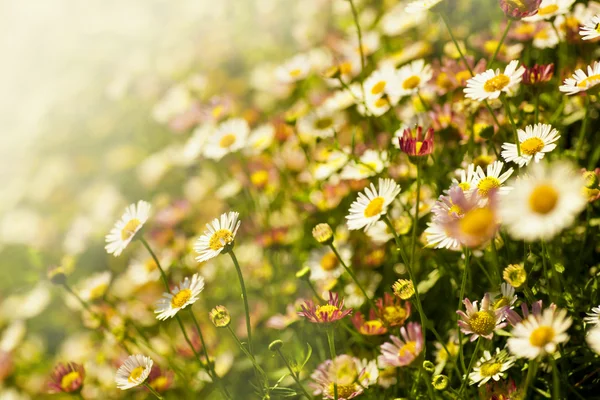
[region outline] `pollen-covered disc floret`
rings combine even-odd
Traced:
[[[156,318],[160,320],[165,320],[176,315],[178,311],[197,301],[199,293],[204,289],[204,278],[198,274],[194,274],[190,280],[187,276],[180,285],[175,287],[173,291],[170,293],[165,292],[160,300],[156,304],[155,314],[157,314]]]
[[[466,335],[471,335],[470,341],[473,341],[480,337],[491,340],[496,329],[500,329],[507,325],[503,320],[507,307],[502,307],[494,310],[489,293],[486,293],[481,303],[481,307],[478,307],[477,301],[473,302],[466,298],[464,300],[466,311],[458,310],[457,313],[460,317],[458,324],[462,332]]]
[[[312,323],[325,324],[336,322],[352,313],[352,308],[344,309],[344,301],[339,299],[338,293],[329,292],[329,299],[327,304],[321,305],[317,305],[311,300],[306,301],[301,307],[302,311],[298,313],[298,315],[306,318]]]
[[[118,257],[128,245],[147,220],[150,214],[151,205],[147,202],[141,200],[136,204],[129,205],[121,218],[114,226],[105,238],[106,244],[105,248],[108,253]]]
[[[125,390],[138,386],[144,383],[150,374],[153,364],[153,360],[149,357],[137,354],[129,356],[117,371],[115,379],[118,389]]]
[[[390,334],[391,343],[387,342],[380,346],[381,354],[378,358],[380,365],[385,367],[390,366],[402,367],[410,364],[416,359],[423,349],[424,342],[421,325],[415,322],[409,322],[407,326],[400,328],[402,339]]]
[[[194,249],[200,255],[195,259],[199,262],[207,261],[217,256],[223,251],[225,247],[233,243],[239,227],[241,223],[238,219],[240,213],[234,212],[230,212],[221,215],[219,219],[215,219],[210,223],[206,225],[207,229],[199,239],[195,242]]]
[[[521,154],[519,154],[516,144],[510,143],[504,143],[502,146],[503,150],[501,154],[504,159],[508,162],[513,162],[522,167],[529,164],[532,160],[537,163],[544,158],[545,154],[556,148],[556,142],[560,137],[558,131],[547,124],[537,124],[526,126],[525,130],[518,129],[518,134],[519,146]]]
[[[386,215],[388,207],[400,192],[400,186],[391,179],[384,179],[380,178],[377,189],[371,182],[370,187],[364,188],[364,193],[359,193],[357,199],[352,203],[349,211],[349,215],[346,216],[348,228],[351,230],[356,230],[364,228],[368,229],[378,221],[382,215]]]

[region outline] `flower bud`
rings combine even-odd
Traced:
[[[425,370],[426,371],[430,373],[433,373],[435,369],[435,365],[430,361],[429,360],[425,360],[423,363],[423,367]]]
[[[598,177],[594,171],[584,171],[583,176],[585,183],[584,183],[586,188],[593,189],[598,187],[599,182]]]
[[[210,311],[209,315],[212,322],[217,328],[223,328],[228,327],[231,321],[231,317],[226,307],[224,306],[218,305]]]
[[[439,391],[441,391],[445,390],[448,386],[449,380],[445,375],[435,375],[432,380],[432,384],[435,389]]]
[[[52,266],[48,268],[47,272],[47,276],[50,281],[55,284],[60,285],[64,285],[66,282],[66,275],[63,267],[61,266]]]
[[[311,271],[309,267],[304,267],[296,273],[296,278],[308,280],[310,277]]]
[[[407,300],[413,296],[415,292],[413,283],[409,280],[405,279],[399,279],[394,283],[392,287],[394,294],[398,297],[403,300]]]
[[[333,242],[333,231],[329,224],[325,223],[320,223],[313,228],[312,233],[313,236],[319,243],[327,245]]]
[[[276,341],[271,342],[269,346],[269,350],[275,352],[279,350],[283,347],[283,341],[279,340],[274,340]]]
[[[503,277],[505,281],[515,288],[519,288],[525,284],[527,278],[527,274],[523,266],[519,264],[512,264],[504,269],[503,273]]]

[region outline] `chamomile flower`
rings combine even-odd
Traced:
[[[341,179],[357,180],[364,179],[382,172],[382,171],[387,165],[387,153],[386,151],[381,152],[371,149],[367,149],[360,157],[358,161],[353,161],[345,166],[340,175]]]
[[[427,246],[432,247],[438,249],[446,249],[454,251],[459,251],[462,249],[461,244],[457,237],[451,234],[443,225],[435,221],[427,223],[428,226],[425,230],[425,235],[427,242]]]
[[[299,118],[296,125],[299,137],[304,142],[310,142],[315,138],[322,138],[333,137],[336,131],[338,131],[344,122],[343,114],[332,112],[324,108],[320,108],[312,111],[306,115]]]
[[[396,71],[394,69],[391,65],[385,65],[376,70],[365,80],[363,85],[366,97],[378,99],[385,95],[391,95],[392,91],[399,83]]]
[[[521,154],[519,157],[517,146],[512,143],[504,143],[502,146],[503,150],[501,154],[504,159],[508,162],[514,162],[521,167],[529,164],[532,160],[537,163],[544,158],[545,154],[557,148],[555,143],[560,137],[558,131],[548,124],[527,125],[525,130],[517,130]]]
[[[312,382],[309,384],[314,390],[314,395],[321,395],[323,399],[334,399],[336,390],[338,400],[349,400],[363,393],[364,389],[361,385],[365,380],[363,375],[366,370],[357,370],[357,363],[358,359],[347,355],[341,355],[332,360],[327,360],[319,365],[311,375]]]
[[[214,132],[208,139],[204,146],[203,153],[205,157],[216,160],[219,160],[226,155],[239,150],[245,148],[250,130],[248,124],[244,118],[232,118],[221,123]]]
[[[432,70],[430,65],[426,64],[423,59],[419,59],[411,62],[412,63],[402,66],[397,72],[397,86],[393,87],[391,93],[394,95],[402,97],[415,94],[432,79]]]
[[[459,170],[460,177],[460,181],[453,179],[453,183],[461,188],[465,192],[469,192],[473,187],[474,183],[476,179],[475,169],[475,165],[471,163],[468,165],[466,170],[462,169]]]
[[[198,274],[194,274],[190,280],[187,276],[183,281],[183,282],[170,293],[165,292],[160,300],[156,304],[155,314],[159,314],[155,317],[160,320],[165,320],[176,315],[178,311],[196,302],[199,294],[204,288],[204,278]]]
[[[524,21],[533,22],[545,20],[548,20],[559,15],[568,13],[570,8],[576,0],[542,0],[537,12],[535,15],[529,17],[523,18]]]
[[[497,295],[494,296],[493,301],[493,308],[496,309],[504,308],[507,309],[512,309],[517,299],[515,292],[515,288],[510,285],[511,284],[505,283],[501,283],[501,292]]]
[[[112,274],[108,271],[103,271],[105,272],[98,273],[86,279],[85,281],[78,285],[78,293],[82,300],[87,302],[94,301],[103,297],[107,290],[109,286],[111,280]]]
[[[596,306],[598,307],[593,307],[590,312],[586,313],[586,317],[584,318],[584,322],[589,325],[598,325],[600,321],[600,306]]]
[[[136,204],[131,204],[126,210],[119,221],[115,224],[113,228],[105,238],[106,242],[105,248],[108,253],[118,257],[132,240],[137,232],[141,229],[149,217],[151,207],[149,203],[141,200]]]
[[[571,318],[567,316],[567,310],[555,310],[549,307],[540,315],[531,314],[525,319],[515,326],[512,331],[512,337],[508,339],[507,343],[509,349],[512,354],[519,358],[535,359],[546,354],[552,354],[556,351],[559,344],[567,342],[569,337],[566,332],[572,323]]]
[[[308,56],[304,54],[298,54],[284,63],[284,64],[275,69],[275,75],[277,80],[283,83],[293,83],[302,80],[308,76],[311,68],[310,60]]]
[[[494,70],[490,69],[473,77],[467,81],[467,87],[464,89],[465,97],[481,101],[488,99],[497,99],[503,93],[509,93],[517,85],[521,82],[523,73],[525,72],[525,68],[517,65],[520,63],[516,60],[512,60],[501,74],[499,69]]]
[[[600,37],[600,13],[594,16],[582,26],[579,32],[583,40],[591,40]]]
[[[351,230],[356,230],[364,228],[366,230],[376,223],[381,216],[386,214],[389,206],[400,192],[400,186],[391,179],[384,179],[380,178],[379,181],[378,189],[371,183],[370,187],[365,188],[365,193],[359,193],[358,199],[353,202],[349,211],[349,215],[346,216],[348,228]]]
[[[591,329],[588,332],[586,336],[586,341],[590,348],[595,352],[600,355],[600,326],[596,326]]]
[[[488,165],[485,172],[479,165],[477,168],[475,174],[475,178],[473,182],[474,189],[480,197],[487,198],[492,191],[497,191],[498,194],[503,195],[509,193],[512,189],[512,187],[503,184],[510,178],[514,171],[512,167],[503,173],[502,172],[504,166],[504,162],[496,161]]]
[[[149,357],[137,354],[138,355],[132,355],[128,357],[118,370],[115,379],[118,389],[125,390],[138,386],[144,383],[148,377],[151,371],[153,363],[153,360]]]
[[[542,164],[533,164],[529,167],[526,175],[513,182],[514,190],[509,194],[500,198],[499,211],[504,225],[512,237],[529,241],[550,239],[564,229],[572,224],[578,214],[585,208],[586,200],[581,191],[584,186],[583,177],[567,162],[557,162],[550,165]]]
[[[515,358],[508,355],[505,350],[501,351],[500,348],[496,348],[496,354],[492,355],[489,350],[485,350],[482,358],[478,361],[473,370],[469,375],[470,383],[472,385],[476,383],[481,386],[491,380],[498,381],[506,376],[505,372],[513,366],[515,361]]]
[[[490,294],[486,293],[481,303],[481,307],[478,307],[477,301],[472,303],[468,298],[463,299],[466,309],[466,313],[458,309],[457,313],[460,317],[458,324],[462,332],[466,335],[471,335],[470,341],[474,341],[480,336],[486,339],[491,340],[496,329],[501,329],[507,325],[503,320],[505,308],[494,309],[491,303]]]
[[[231,245],[234,241],[236,234],[241,223],[238,219],[240,213],[234,212],[229,212],[220,216],[220,219],[215,218],[212,222],[206,225],[207,229],[199,239],[195,242],[194,249],[200,255],[195,259],[199,262],[207,261],[217,256],[223,251],[226,246]]]
[[[443,0],[417,0],[411,2],[406,6],[405,11],[408,13],[418,13],[424,11],[430,10]]]
[[[581,69],[576,70],[572,77],[564,80],[564,84],[559,87],[559,91],[566,93],[567,95],[571,95],[586,91],[600,84],[600,62],[595,61],[593,66],[587,66],[587,74]]]
[[[275,137],[275,127],[271,124],[263,124],[253,130],[250,134],[248,138],[248,144],[246,148],[248,153],[255,155],[259,154],[269,147],[272,144]]]
[[[323,246],[311,251],[306,265],[310,268],[311,272],[310,279],[313,281],[330,281],[338,278],[344,271],[343,267],[334,252],[327,246]],[[338,247],[338,250],[344,262],[349,263],[351,260],[352,252],[348,246],[343,245]]]

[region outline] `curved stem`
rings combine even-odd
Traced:
[[[328,327],[327,330],[327,335],[330,352],[330,355],[333,363],[334,359],[335,361],[336,355],[334,339],[334,333],[333,328]],[[338,400],[338,394],[337,377],[336,375],[334,382],[334,400]]]
[[[502,36],[501,40],[500,40],[492,57],[487,65],[487,68],[491,68],[492,65],[495,60],[495,59],[501,48],[509,30],[512,24],[512,19],[509,19],[505,29]]]
[[[372,299],[368,295],[363,287],[358,280],[355,275],[352,271],[346,264],[337,250],[333,243],[328,244],[342,265],[345,270],[350,276],[361,291],[367,301],[372,309],[376,310],[377,309]]]
[[[161,400],[164,398],[154,389],[146,382],[143,383],[143,384],[157,399]]]
[[[237,272],[239,281],[241,287],[245,310],[246,324],[248,340],[248,347],[249,351],[253,356],[253,351],[251,331],[251,324],[247,293],[243,277],[242,272],[237,259],[232,249],[228,251],[228,252],[233,262]]]
[[[469,363],[469,366],[466,373],[465,378],[462,383],[460,389],[458,393],[459,398],[460,397],[466,386],[469,379],[469,375],[474,365],[474,363],[477,358],[477,356],[481,341],[481,337],[479,337],[477,341],[476,346]]]
[[[281,351],[281,349],[277,349],[277,352],[281,358],[284,362],[290,373],[292,377],[296,382],[302,391],[305,397],[310,400],[312,399],[312,397],[306,390],[301,383],[298,375],[294,371],[288,361],[285,357]]]
[[[144,237],[140,235],[139,239],[150,254],[157,266],[160,272],[162,279],[167,290],[167,292],[171,292],[167,277],[157,257],[151,248],[148,243],[144,238]]]
[[[522,156],[521,155],[520,143],[518,137],[517,128],[513,118],[509,103],[506,99],[506,95],[502,94],[500,98],[504,106],[506,112],[509,118],[511,125],[513,129],[514,138],[517,149],[518,156]]]
[[[177,314],[176,313],[175,317],[179,325],[184,337],[190,348],[200,364],[202,368],[207,370],[210,376],[210,372],[207,367],[202,361],[200,356],[197,352],[191,341],[188,336],[182,321],[179,315]]]

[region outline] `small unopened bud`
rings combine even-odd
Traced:
[[[55,284],[60,285],[64,285],[66,282],[66,275],[63,267],[61,266],[52,266],[48,268],[47,272],[47,276],[50,281]]]
[[[435,375],[432,380],[432,384],[435,389],[439,391],[441,391],[445,390],[448,386],[449,380],[445,375]]]
[[[425,370],[426,371],[430,373],[434,372],[435,368],[435,366],[431,361],[427,360],[426,359],[423,363],[423,367]]]
[[[279,350],[283,347],[283,341],[279,340],[274,340],[276,341],[271,342],[269,346],[269,350],[275,352]]]
[[[413,296],[415,292],[413,283],[409,280],[403,279],[399,279],[394,283],[392,287],[394,294],[398,297],[403,300],[407,300]]]
[[[515,288],[519,288],[525,284],[527,278],[527,274],[522,264],[512,264],[504,269],[503,274],[503,279],[508,283]]]
[[[231,322],[231,318],[229,313],[226,307],[219,305],[212,309],[209,314],[211,320],[214,325],[218,328],[224,328],[228,326]]]
[[[598,177],[594,171],[587,171],[583,173],[583,177],[585,182],[585,187],[591,189],[597,188],[599,183]]]
[[[330,79],[336,79],[340,77],[341,75],[341,70],[339,66],[337,64],[326,69],[323,74],[324,77]]]
[[[313,228],[312,233],[313,237],[321,244],[328,244],[332,243],[333,239],[333,231],[329,224],[325,223],[320,223]]]
[[[296,278],[308,280],[310,277],[311,271],[309,267],[304,267],[296,273]]]

